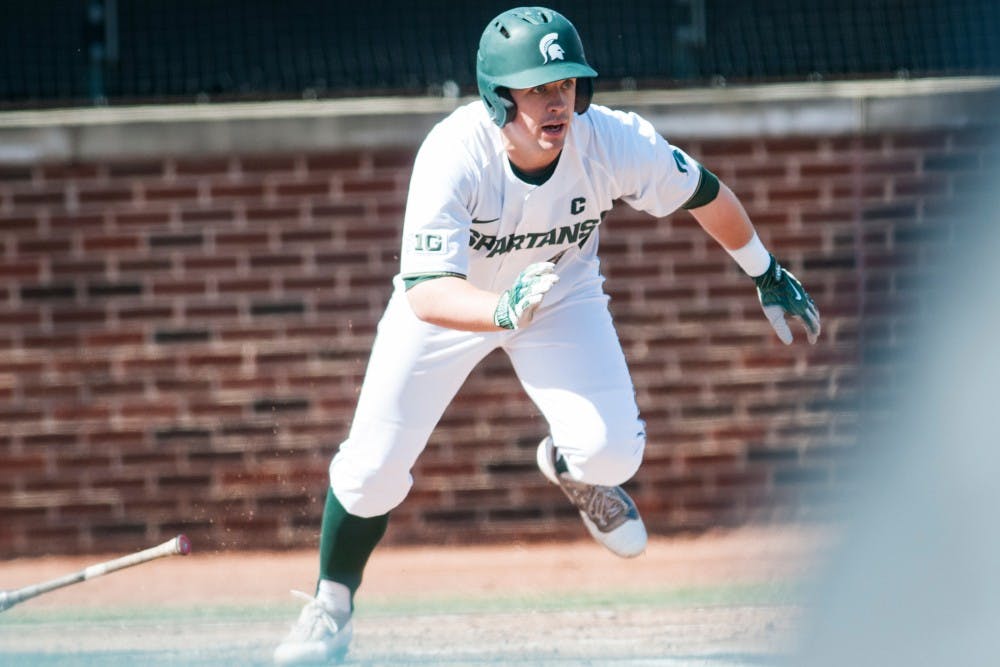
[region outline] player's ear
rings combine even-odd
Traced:
[[[590,105],[593,94],[593,78],[589,77],[578,77],[576,80],[576,94],[574,107],[574,111],[578,114],[582,114],[586,112]]]

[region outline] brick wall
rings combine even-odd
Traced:
[[[400,224],[413,147],[392,149],[246,154],[221,157],[44,162],[0,168],[0,555],[131,550],[185,531],[201,549],[312,547],[316,541],[328,460],[346,433],[375,327],[397,267]],[[980,131],[957,129],[803,138],[676,140],[740,193],[767,244],[802,278],[823,312],[824,334],[817,346],[781,346],[761,316],[751,284],[683,211],[660,221],[618,206],[604,225],[602,254],[612,305],[650,436],[644,466],[630,485],[652,531],[661,532],[824,515],[824,497],[840,489],[856,460],[855,431],[863,372],[885,377],[886,354],[906,335],[905,307],[918,298],[913,275],[947,231],[954,203],[966,193],[968,177],[998,157]],[[505,358],[494,354],[476,370],[448,411],[415,470],[416,485],[391,522],[387,541],[434,543],[582,535],[575,513],[534,468],[534,447],[546,428],[522,393]]]

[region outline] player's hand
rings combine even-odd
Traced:
[[[543,297],[559,279],[554,272],[555,264],[551,262],[538,262],[530,265],[523,270],[510,288],[501,294],[494,313],[494,322],[497,326],[508,329],[522,328],[530,322]]]
[[[787,345],[792,344],[793,336],[786,320],[786,315],[800,319],[804,325],[809,343],[814,344],[820,333],[820,316],[815,303],[792,273],[781,267],[772,254],[768,270],[763,274],[754,278],[757,288],[758,296],[765,315],[781,341]]]

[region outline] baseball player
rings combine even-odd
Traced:
[[[403,501],[412,485],[411,470],[445,409],[476,364],[494,349],[504,349],[523,388],[547,421],[549,432],[536,449],[542,474],[566,493],[592,536],[616,555],[633,558],[645,549],[647,533],[635,504],[621,487],[638,469],[646,440],[633,386],[608,307],[597,253],[602,221],[617,199],[659,218],[684,207],[755,282],[764,312],[783,343],[793,342],[786,315],[802,320],[810,343],[820,334],[819,311],[800,283],[767,252],[736,196],[704,166],[664,140],[643,117],[591,104],[595,72],[587,63],[578,33],[568,20],[551,9],[532,7],[506,11],[488,23],[480,41],[476,69],[481,99],[458,109],[432,129],[416,155],[404,218],[400,271],[377,333],[350,432],[329,465],[330,484],[321,526],[319,581],[292,630],[274,653],[278,664],[315,663],[343,658],[351,639],[353,599],[369,556],[385,531],[389,512]]]

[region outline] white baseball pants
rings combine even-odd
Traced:
[[[402,290],[395,291],[380,322],[350,432],[331,462],[329,471],[332,490],[348,512],[364,518],[384,514],[403,502],[413,483],[411,470],[446,408],[477,363],[499,346],[508,354],[519,381],[547,421],[556,447],[565,459],[570,475],[583,482],[618,486],[630,478],[639,467],[645,443],[644,423],[640,420],[631,377],[603,294],[574,298],[570,296],[549,307],[539,309],[529,326],[515,331],[473,333],[456,331],[421,322],[413,313]]]

